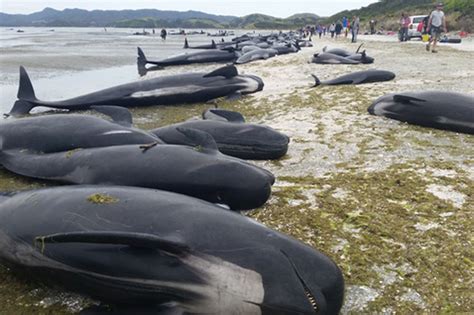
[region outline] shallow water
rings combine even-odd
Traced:
[[[76,96],[120,84],[134,81],[140,78],[136,67],[137,47],[141,47],[150,60],[156,60],[180,53],[197,51],[183,49],[185,35],[172,35],[163,40],[159,37],[157,29],[155,35],[131,35],[135,32],[141,32],[141,29],[124,29],[108,28],[106,33],[103,28],[53,28],[34,28],[28,27],[22,29],[25,33],[17,33],[15,29],[6,28],[0,29],[0,40],[2,51],[0,58],[0,112],[8,112],[15,100],[18,87],[19,66],[23,65],[28,71],[38,98],[46,100],[54,100]],[[190,46],[210,43],[213,38],[217,42],[221,37],[211,37],[199,34],[187,36]],[[200,69],[195,66],[188,66],[189,69]],[[168,71],[160,71],[159,75],[164,75]],[[229,41],[234,36],[222,38]],[[237,30],[236,35],[246,33]],[[210,32],[214,34],[215,30],[205,30]]]

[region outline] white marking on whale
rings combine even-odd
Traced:
[[[195,85],[186,85],[188,86],[178,87],[162,88],[151,90],[143,91],[139,91],[131,94],[130,97],[135,98],[150,97],[154,97],[167,95],[184,94],[188,93],[189,94],[201,91],[206,89],[206,87],[199,86]]]
[[[120,134],[129,134],[133,132],[129,130],[112,130],[114,131],[109,131],[101,134],[101,135],[105,135]]]

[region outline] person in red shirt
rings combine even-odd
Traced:
[[[407,13],[402,13],[402,14],[401,18],[399,22],[400,26],[400,41],[407,41],[408,39],[408,28],[410,24],[410,18],[405,14]]]

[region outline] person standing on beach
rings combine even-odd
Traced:
[[[406,13],[402,13],[402,15],[400,19],[400,41],[407,41],[408,39],[408,28],[410,23],[410,19],[407,15]]]
[[[332,23],[329,27],[329,31],[331,34],[331,38],[334,38],[336,25],[334,24],[336,23]]]
[[[321,25],[319,23],[317,26],[317,32],[319,36],[319,39],[321,39],[322,34],[323,30]]]
[[[433,44],[432,53],[437,53],[436,47],[437,43],[441,36],[442,31],[440,27],[443,27],[444,32],[447,32],[446,21],[444,13],[442,10],[443,8],[443,4],[439,2],[436,6],[436,10],[433,11],[430,16],[427,27],[427,32],[431,34],[430,40],[426,46],[426,50],[430,52],[430,46],[432,42]]]
[[[166,28],[165,30],[164,27],[161,31],[160,35],[163,40],[166,40],[167,34]]]
[[[339,20],[338,22],[337,20],[335,28],[336,39],[337,39],[339,35],[340,35],[343,28],[342,24]]]
[[[357,37],[359,30],[360,24],[360,20],[358,16],[354,16],[351,25],[352,40],[351,41],[352,43],[356,43],[357,41]]]
[[[342,20],[342,30],[346,35],[347,38],[348,21],[348,19],[345,15]]]

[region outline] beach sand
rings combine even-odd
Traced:
[[[363,36],[364,48],[376,60],[373,65],[318,65],[309,63],[311,56],[325,46],[345,48],[354,52],[358,45],[343,39],[336,41],[330,39],[314,40],[315,48],[305,48],[299,53],[238,66],[240,73],[261,75],[265,83],[264,91],[233,102],[222,100],[206,104],[133,109],[136,127],[153,128],[197,116],[205,109],[212,106],[240,111],[250,122],[267,124],[291,137],[288,155],[277,161],[261,161],[256,163],[272,171],[277,177],[271,198],[266,205],[247,214],[268,226],[290,235],[320,250],[333,259],[343,271],[346,284],[346,295],[343,313],[458,313],[474,311],[473,282],[474,277],[472,243],[474,228],[474,136],[414,126],[367,114],[367,107],[377,98],[387,93],[410,91],[438,90],[470,93],[474,92],[474,52],[469,49],[455,49],[450,46],[440,46],[438,54],[427,53],[420,43],[399,43],[390,38]],[[58,314],[76,312],[92,301],[14,277],[6,268],[0,267],[0,312],[29,314],[48,313]],[[397,76],[394,81],[356,86],[321,86],[314,89],[311,74],[316,74],[322,81],[350,72],[374,68],[394,71]],[[40,187],[47,184],[20,178],[0,169],[0,190]],[[203,69],[215,69],[216,65],[178,67],[151,73],[146,77]]]

